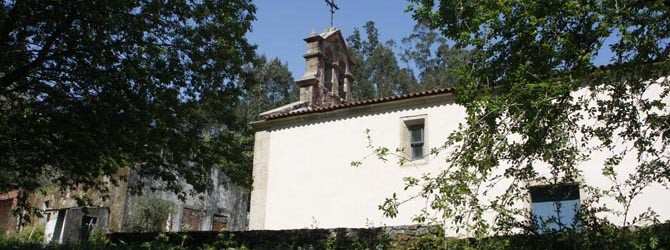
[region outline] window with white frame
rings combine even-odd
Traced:
[[[579,227],[579,223],[576,218],[580,205],[579,186],[576,184],[561,184],[557,185],[552,185],[534,186],[529,188],[531,199],[531,212],[539,232],[564,230]]]

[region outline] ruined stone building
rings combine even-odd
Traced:
[[[12,215],[12,209],[17,205],[17,201],[18,191],[11,191],[7,193],[0,194],[0,234],[8,231],[12,231],[16,229],[18,221],[16,217]]]
[[[447,88],[367,100],[354,100],[351,90],[355,80],[351,73],[352,62],[347,51],[345,41],[339,30],[332,28],[321,34],[313,33],[304,39],[307,44],[305,75],[296,82],[300,88],[299,101],[262,113],[259,121],[251,123],[255,130],[253,169],[253,186],[250,205],[249,226],[251,230],[349,227],[390,226],[414,224],[413,216],[427,205],[419,200],[407,201],[394,219],[385,217],[377,207],[395,192],[400,201],[416,194],[416,190],[404,190],[403,177],[439,173],[446,166],[444,155],[433,156],[428,152],[432,148],[439,148],[466,117],[465,108],[455,103],[452,88]],[[552,200],[551,196],[543,195],[547,183],[525,183],[530,193],[525,204],[517,204],[538,216],[552,209],[559,202],[563,208],[576,207],[587,198],[577,183],[566,185],[563,189],[565,200]],[[670,202],[667,190],[659,185],[652,185],[641,194],[629,210],[631,214],[639,214],[650,208],[657,212],[661,221],[670,219]],[[602,175],[601,168],[588,166],[602,166],[609,152],[592,152],[590,160],[580,163],[584,183],[606,189],[611,185]],[[374,157],[370,143],[388,148],[408,161],[401,166],[396,166],[394,159],[385,162]],[[637,164],[635,157],[627,157],[621,161],[622,166]],[[565,221],[574,220],[574,211],[562,211]],[[550,171],[546,165],[538,164],[537,171],[542,174]],[[606,200],[608,207],[616,208],[617,204],[614,200]],[[505,186],[496,187],[490,195],[504,191]],[[609,219],[616,223],[623,219],[610,214]],[[363,164],[358,167],[351,166],[355,160]],[[651,94],[660,93],[659,89],[650,89]],[[620,168],[626,172],[631,168]]]
[[[57,189],[47,190],[46,195],[34,194],[30,198],[32,203],[42,209],[43,218],[33,218],[28,228],[43,227],[45,232],[45,242],[79,242],[88,238],[93,231],[99,230],[104,233],[117,232],[162,231],[178,231],[245,230],[247,226],[248,191],[235,185],[222,173],[213,168],[211,176],[213,188],[207,192],[193,197],[189,196],[183,201],[171,192],[151,192],[147,186],[142,195],[133,195],[127,184],[137,180],[138,176],[126,169],[121,174],[128,176],[128,182],[123,182],[116,186],[109,184],[108,199],[102,199],[100,194],[93,192],[86,193],[87,197],[93,198],[92,206],[80,207],[73,198],[81,194],[79,190],[61,191]],[[11,212],[16,203],[17,192],[0,195],[0,228],[6,233],[19,231],[18,217]]]

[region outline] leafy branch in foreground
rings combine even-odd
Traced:
[[[577,182],[585,194],[576,215],[581,227],[590,228],[606,223],[599,214],[612,213],[623,218],[621,226],[658,221],[653,211],[630,215],[628,208],[647,187],[658,184],[666,188],[670,180],[670,111],[668,107],[670,87],[670,8],[665,1],[534,1],[516,0],[494,1],[410,0],[408,10],[417,21],[439,30],[459,48],[472,48],[471,58],[454,72],[459,78],[455,93],[456,103],[466,108],[466,115],[460,127],[450,135],[445,144],[446,167],[437,174],[417,179],[406,179],[407,188],[419,187],[417,198],[427,199],[426,208],[416,217],[417,222],[435,218],[456,231],[477,236],[518,232],[538,232],[537,224],[523,204],[527,201],[530,183],[540,183],[553,186]],[[582,182],[583,174],[579,164],[589,160],[594,152],[614,152],[603,161],[602,172],[611,182],[609,189]],[[605,68],[594,68],[594,59],[607,45],[605,40],[611,40],[612,66]],[[381,207],[387,215],[394,216],[400,202],[391,198]],[[602,206],[604,198],[612,198],[624,207],[621,211]],[[621,164],[623,158],[633,156],[637,164],[630,173]]]
[[[51,185],[62,188],[107,189],[109,180],[114,183],[125,178],[117,175],[119,169],[128,168],[146,179],[160,180],[161,188],[183,195],[182,182],[188,183],[197,191],[203,191],[211,184],[208,176],[212,167],[220,167],[236,184],[250,186],[248,155],[238,153],[251,142],[239,133],[245,128],[235,111],[248,79],[243,67],[253,59],[255,48],[244,38],[255,18],[255,6],[248,0],[220,1],[179,1],[165,4],[161,1],[140,1],[81,1],[74,3],[63,1],[4,1],[0,6],[0,80],[0,168],[0,192],[19,189],[29,193]]]

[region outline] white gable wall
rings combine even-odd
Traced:
[[[268,130],[269,136],[268,178],[267,179],[264,229],[310,228],[316,226],[321,228],[336,227],[363,227],[371,225],[400,225],[413,224],[411,217],[418,208],[404,207],[399,217],[392,219],[383,217],[377,206],[383,203],[385,198],[403,189],[403,177],[420,175],[427,171],[436,171],[444,165],[443,160],[430,159],[426,165],[416,166],[409,164],[399,167],[394,165],[398,158],[390,158],[387,164],[373,156],[368,156],[373,151],[365,146],[369,145],[365,132],[369,128],[373,144],[386,146],[393,150],[400,145],[401,118],[409,116],[426,115],[425,126],[427,148],[438,146],[458,126],[458,117],[464,117],[464,109],[449,102],[422,105],[413,109],[395,109],[382,112],[373,112],[331,120],[319,120],[315,123],[306,123],[274,130]],[[359,167],[350,166],[352,161],[362,161],[363,165]],[[252,194],[252,213],[254,213],[254,194]],[[252,214],[251,229],[253,229],[254,219]]]

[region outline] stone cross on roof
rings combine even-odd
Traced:
[[[333,20],[334,14],[336,10],[339,10],[339,7],[335,4],[334,0],[325,0],[326,4],[330,7],[331,17],[331,23],[330,27],[334,27]]]

